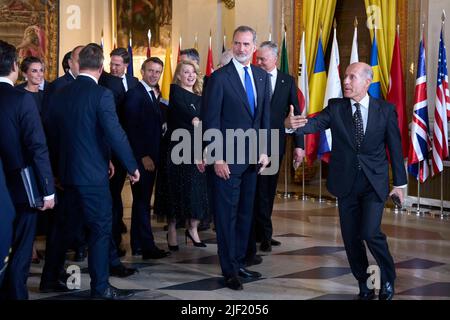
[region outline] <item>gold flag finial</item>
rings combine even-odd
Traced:
[[[357,16],[355,16],[354,23],[354,27],[357,28],[358,26],[358,21]]]
[[[335,30],[337,27],[337,25],[336,18],[334,18],[333,26]]]

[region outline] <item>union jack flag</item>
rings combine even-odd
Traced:
[[[431,144],[429,130],[427,95],[426,57],[423,37],[419,45],[419,50],[416,82],[414,100],[414,107],[413,112],[409,152],[408,159],[408,169],[409,173],[422,183],[426,180],[429,175],[428,161],[431,148]]]
[[[433,148],[432,159],[432,174],[433,176],[443,171],[443,162],[448,156],[448,121],[447,114],[450,107],[450,97],[448,83],[448,76],[445,44],[443,38],[443,33],[441,28],[439,49],[438,68],[438,74],[436,90],[436,104],[434,116],[435,118],[433,129],[433,142],[432,144]]]

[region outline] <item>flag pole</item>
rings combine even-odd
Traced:
[[[322,161],[323,160],[319,159],[319,193],[318,202],[321,203],[325,202],[325,201],[322,197]],[[321,21],[320,28],[320,37],[322,37],[322,29],[323,25]]]

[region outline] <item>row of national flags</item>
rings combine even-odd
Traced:
[[[429,162],[431,158],[431,174],[436,175],[443,171],[443,161],[449,157],[448,148],[448,122],[450,118],[450,98],[447,67],[446,52],[442,28],[439,43],[438,72],[436,90],[436,102],[434,116],[433,137],[432,141],[429,130],[425,50],[423,35],[420,42],[417,69],[417,74],[414,101],[414,107],[410,137],[408,133],[408,126],[406,108],[406,97],[400,49],[399,31],[397,27],[390,71],[389,88],[385,99],[395,105],[398,118],[398,123],[402,144],[402,153],[404,158],[408,158],[408,172],[423,184],[429,175]],[[328,73],[328,78],[325,69],[323,41],[321,33],[319,37],[315,63],[312,75],[308,84],[307,65],[305,50],[305,36],[303,32],[300,46],[298,79],[298,95],[301,113],[310,117],[314,117],[324,108],[328,105],[328,99],[342,97],[342,87],[339,75],[339,52],[336,34],[336,28],[334,28],[332,47]],[[307,162],[311,165],[317,157],[328,163],[332,144],[331,134],[328,130],[315,135],[307,135],[305,143]],[[369,94],[373,97],[382,98],[376,33],[374,33],[370,61],[374,75],[374,79],[369,89]],[[353,39],[350,63],[359,62],[358,49],[357,23],[356,21]]]

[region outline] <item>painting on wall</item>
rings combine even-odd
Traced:
[[[45,65],[45,79],[52,80],[58,75],[58,61],[59,1],[57,0],[0,0],[0,39],[15,45],[18,51],[20,61],[27,56],[35,56],[41,58]]]
[[[172,0],[116,0],[117,34],[117,45],[120,47],[127,47],[130,32],[132,36],[133,52],[134,55],[145,56],[147,51],[148,41],[148,31],[151,30],[151,47],[152,55],[161,56],[164,54],[166,46],[170,43],[170,36],[172,24]]]

